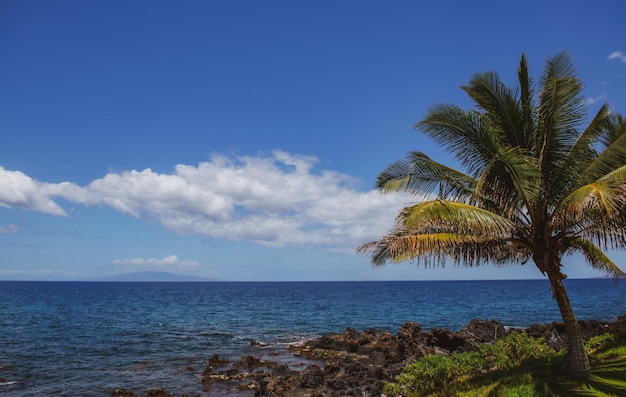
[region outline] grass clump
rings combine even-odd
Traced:
[[[491,344],[485,344],[477,351],[452,354],[448,356],[442,355],[432,355],[426,356],[407,366],[397,378],[397,383],[390,383],[385,386],[385,392],[392,395],[412,396],[435,395],[449,395],[452,391],[461,392],[465,384],[482,396],[487,392],[490,396],[498,388],[498,384],[489,381],[480,383],[479,379],[487,379],[489,374],[497,372],[503,375],[507,374],[524,364],[531,368],[535,367],[541,362],[552,362],[563,355],[548,346],[543,339],[533,338],[522,332],[516,332]],[[513,385],[510,391],[517,390],[514,394],[506,394],[513,396],[534,395],[527,392],[528,384],[524,382],[517,385]],[[499,378],[506,379],[506,375]]]
[[[590,339],[586,345],[592,364],[592,376],[583,382],[576,382],[558,376],[565,356],[565,351],[556,351],[547,345],[544,339],[531,337],[521,332],[516,332],[491,344],[482,345],[478,351],[459,353],[448,355],[431,355],[423,357],[405,367],[394,383],[387,383],[384,390],[387,395],[408,397],[425,396],[459,396],[472,397],[476,396],[511,397],[555,396],[626,396],[626,334],[606,334]]]

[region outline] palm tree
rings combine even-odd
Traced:
[[[418,203],[403,208],[398,214],[394,228],[379,240],[364,244],[356,250],[370,256],[373,265],[382,266],[388,261],[396,263],[408,260],[427,267],[444,265],[449,261],[459,266],[525,264],[530,259],[548,280],[562,316],[569,342],[568,351],[563,370],[565,374],[580,378],[589,377],[590,366],[579,327],[563,284],[562,260],[565,255],[581,253],[588,264],[608,276],[623,278],[626,274],[606,255],[605,250],[626,248],[626,121],[620,116],[612,114],[608,105],[602,106],[593,119],[586,125],[586,104],[570,56],[565,51],[547,60],[537,86],[529,76],[526,58],[522,55],[518,73],[519,87],[506,87],[495,72],[475,74],[463,89],[474,102],[475,108],[468,110],[452,105],[435,105],[416,127],[452,153],[464,171],[443,165],[420,152],[410,152],[407,157],[388,166],[377,178],[376,185],[381,192],[408,192],[419,198]]]

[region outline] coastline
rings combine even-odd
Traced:
[[[262,397],[267,396],[302,397],[367,396],[382,396],[384,382],[393,381],[403,367],[421,357],[432,354],[448,354],[477,350],[481,344],[489,343],[515,332],[524,332],[533,337],[543,337],[551,348],[560,349],[567,346],[567,340],[562,323],[537,324],[524,328],[510,328],[495,320],[472,320],[468,325],[457,331],[435,328],[425,332],[418,323],[406,322],[393,336],[390,332],[375,329],[359,330],[348,328],[342,333],[331,334],[290,346],[288,351],[295,359],[288,365],[278,352],[267,351],[262,354],[245,356],[236,361],[230,361],[215,354],[209,358],[207,366],[202,370],[200,378],[204,393],[218,396],[229,395]],[[622,315],[614,322],[591,320],[579,320],[584,340],[608,332],[626,332],[626,315]],[[112,397],[138,397],[141,395],[129,390],[119,389],[112,392]],[[166,390],[158,388],[147,391],[146,397],[172,397]],[[200,397],[208,394],[182,393],[186,397]],[[256,342],[251,342],[260,349],[270,348]],[[192,372],[198,369],[188,368]]]

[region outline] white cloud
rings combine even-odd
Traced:
[[[171,255],[160,259],[154,258],[132,258],[117,259],[113,261],[113,264],[134,267],[147,267],[152,268],[156,267],[167,268],[185,268],[196,267],[200,264],[197,261],[181,260],[180,261],[176,255]]]
[[[625,54],[620,51],[613,51],[608,57],[609,60],[617,59],[622,61],[622,62],[626,63],[626,54]]]
[[[29,188],[30,201],[23,200],[22,207],[62,215],[66,214],[51,198],[58,197],[70,202],[86,205],[105,205],[138,218],[149,218],[178,233],[204,235],[216,238],[237,241],[249,241],[260,245],[281,247],[290,246],[352,251],[356,246],[366,241],[378,238],[390,229],[397,212],[411,198],[399,195],[382,195],[375,191],[360,191],[354,188],[357,181],[351,176],[328,170],[315,171],[316,158],[276,151],[267,156],[237,156],[213,155],[210,159],[195,166],[179,164],[168,174],[154,172],[150,169],[109,173],[83,187],[71,183],[51,184],[39,184],[39,189]],[[24,174],[14,172],[33,185],[38,184]],[[57,211],[43,210],[39,200]],[[0,193],[0,205],[11,206],[11,202],[4,200]]]
[[[39,276],[47,276],[45,277],[54,276],[79,276],[83,274],[79,272],[56,270],[45,269],[29,270],[3,269],[0,269],[0,275],[11,276],[26,276],[30,277]]]
[[[17,226],[13,224],[9,224],[9,225],[2,227],[4,226],[0,226],[0,234],[6,234],[13,233],[17,233],[18,229],[18,227]]]
[[[67,215],[64,210],[51,199],[49,189],[55,185],[39,182],[32,179],[20,171],[9,171],[0,166],[0,206],[11,208],[14,207],[19,207],[51,214],[65,216]]]

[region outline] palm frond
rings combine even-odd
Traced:
[[[486,263],[499,265],[527,259],[529,254],[528,244],[519,231],[515,223],[502,216],[481,208],[468,204],[443,200],[432,200],[404,208],[398,216],[396,228],[379,240],[365,244],[356,249],[359,253],[369,255],[374,266],[382,266],[388,261],[398,263],[409,259],[428,267],[435,266],[443,266],[448,259],[461,266],[475,266]]]
[[[424,154],[419,152],[410,152],[406,159],[395,162],[387,167],[377,178],[376,187],[384,193],[401,191],[425,197],[438,190],[440,197],[464,199],[472,194],[475,183],[474,179],[463,173],[434,161]]]
[[[561,228],[568,218],[577,221],[583,218],[592,216],[597,217],[610,217],[617,213],[622,211],[626,202],[625,190],[626,166],[618,171],[610,174],[605,178],[578,188],[561,201],[555,211],[554,217],[564,219],[564,222],[560,224]],[[615,177],[610,179],[609,176]]]
[[[538,119],[540,123],[538,130],[540,135],[537,143],[541,145],[539,156],[544,169],[555,169],[566,156],[571,146],[578,137],[578,128],[584,120],[585,103],[582,94],[582,84],[576,76],[573,61],[567,53],[563,52],[546,61],[546,67],[541,80],[542,89],[539,95],[539,112]]]
[[[407,261],[413,261],[417,264],[426,267],[443,267],[448,260],[459,266],[472,267],[489,263],[497,265],[510,264],[512,260],[520,258],[513,255],[506,241],[498,238],[492,240],[486,235],[450,233],[432,233],[416,234],[403,229],[395,229],[393,232],[376,241],[364,244],[357,248],[358,253],[369,255],[373,266],[383,266],[389,261],[395,263]]]
[[[626,118],[621,115],[622,114],[612,113],[610,118],[610,122],[609,127],[606,131],[606,134],[601,137],[601,142],[605,148],[609,146],[622,135],[626,134]]]
[[[516,233],[516,224],[502,216],[487,210],[468,204],[444,200],[433,200],[420,203],[404,208],[398,216],[398,224],[410,231],[420,233],[424,231],[428,232],[436,230],[451,233],[482,235],[489,235],[491,239],[496,238],[508,239]]]
[[[518,78],[520,89],[520,102],[522,111],[521,116],[521,123],[523,127],[526,140],[523,146],[530,149],[533,148],[532,139],[535,135],[536,131],[534,112],[535,107],[533,98],[534,92],[533,81],[529,74],[528,64],[525,55],[522,54],[518,71]]]
[[[494,130],[500,133],[503,141],[512,146],[521,147],[525,147],[527,143],[526,131],[523,122],[521,104],[517,97],[517,93],[502,83],[497,73],[492,72],[488,72],[474,75],[470,80],[468,85],[461,87],[474,101],[479,108],[485,111],[484,115],[490,121],[490,125]]]
[[[430,111],[415,127],[432,138],[449,152],[466,168],[469,175],[474,175],[478,172],[488,163],[490,158],[496,153],[500,144],[500,136],[491,129],[481,114],[473,111],[466,111],[454,105],[435,105]]]
[[[626,165],[626,132],[620,135],[613,138],[615,139],[596,157],[594,161],[590,163],[583,173],[585,180],[592,181],[601,178],[605,175],[614,171],[614,170]]]
[[[489,197],[497,203],[497,210],[504,212],[510,217],[515,213],[525,209],[532,210],[532,205],[540,191],[540,170],[537,162],[520,147],[503,146],[483,171],[476,185],[476,194]]]
[[[558,231],[557,237],[560,238],[564,236],[581,237],[593,242],[605,249],[621,249],[626,247],[626,213],[624,209],[626,205],[626,165],[620,169],[600,180],[577,189],[562,201],[556,209],[551,221],[553,230]]]
[[[601,107],[587,127],[580,135],[576,141],[571,147],[561,166],[556,170],[558,174],[554,179],[554,183],[550,192],[552,197],[559,196],[559,192],[567,192],[572,190],[583,184],[588,183],[594,180],[593,176],[584,170],[599,156],[594,146],[599,140],[602,135],[605,134],[610,125],[610,107],[606,104]]]
[[[583,238],[577,238],[571,241],[571,247],[582,254],[591,267],[600,271],[607,276],[618,278],[619,277],[626,277],[626,274],[604,253],[602,249],[588,240]]]
[[[616,214],[614,217],[602,219],[601,217],[587,218],[581,220],[575,224],[569,225],[568,229],[563,231],[558,234],[559,238],[563,236],[578,237],[586,239],[597,245],[604,250],[612,249],[617,250],[626,248],[626,235],[624,231],[626,228],[626,214]],[[567,241],[567,237],[563,240]]]
[[[624,164],[618,167],[609,172],[597,181],[604,182],[623,187],[625,187],[626,183],[626,162]]]

